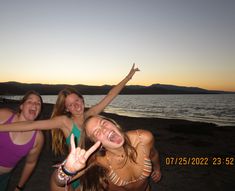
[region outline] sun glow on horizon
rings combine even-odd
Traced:
[[[0,3],[0,22],[1,26],[0,35],[0,59],[1,69],[0,82],[15,81],[25,83],[60,84],[115,85],[126,76],[135,61],[140,70],[127,85],[140,85],[149,86],[156,83],[190,87],[197,87],[210,90],[235,91],[235,66],[234,62],[235,42],[235,16],[234,12],[235,6],[235,1],[211,3],[210,1],[193,1],[188,2],[181,0],[167,2],[169,1],[104,1],[83,1],[59,2],[55,5],[51,2],[41,1],[34,2],[24,1],[5,1]]]

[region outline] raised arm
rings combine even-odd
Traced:
[[[14,131],[23,131],[40,130],[46,130],[58,128],[59,128],[63,129],[61,128],[65,127],[66,116],[61,116],[46,120],[30,121],[26,121],[16,122],[9,124],[4,124],[0,125],[0,132],[5,131],[13,132]]]
[[[127,83],[132,78],[136,71],[139,71],[139,69],[135,67],[135,65],[134,63],[130,71],[126,77],[120,82],[111,89],[108,93],[99,103],[92,107],[85,113],[85,117],[88,117],[92,115],[96,115],[103,111],[108,104],[117,96]]]

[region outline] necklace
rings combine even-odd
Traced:
[[[115,154],[112,153],[113,157],[111,158],[107,155],[111,155],[107,153],[109,152],[106,152],[106,158],[108,162],[108,166],[109,164],[110,168],[115,169],[120,169],[124,167],[126,165],[128,157],[127,156],[125,153],[119,155]],[[117,168],[113,168],[111,164],[115,164],[115,167]]]

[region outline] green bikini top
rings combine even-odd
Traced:
[[[66,139],[66,144],[69,145],[70,145],[70,138],[73,133],[74,135],[76,147],[78,145],[81,133],[81,131],[75,123],[73,121],[73,125],[72,130],[69,135]]]

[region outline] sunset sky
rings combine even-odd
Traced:
[[[114,85],[127,75],[134,61],[141,71],[137,73],[127,85],[150,85],[156,83],[198,87],[213,90],[220,90],[235,91],[235,0],[90,0],[84,1],[73,0],[0,0],[0,69],[0,82],[14,81],[31,83],[101,85],[105,84]]]

